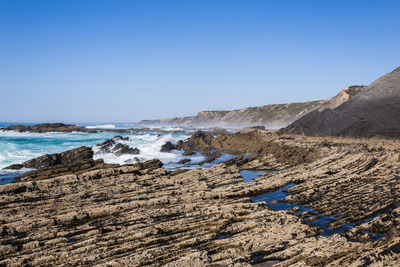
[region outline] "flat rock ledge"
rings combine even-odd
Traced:
[[[310,149],[319,156],[293,165],[287,160],[291,157],[279,158],[280,152],[262,153],[244,164],[228,166],[224,163],[205,169],[190,170],[177,175],[153,164],[132,165],[104,168],[33,181],[26,181],[0,186],[0,266],[44,265],[140,266],[259,266],[396,266],[400,261],[400,210],[399,206],[400,186],[398,182],[400,174],[400,143],[394,140],[373,139],[365,140],[337,138],[320,138],[271,134],[260,131],[257,135],[259,142],[284,144],[285,148]],[[330,227],[339,227],[343,224],[354,223],[354,227],[340,234],[322,235],[323,229],[304,222],[301,215],[296,214],[291,210],[274,211],[264,202],[252,203],[252,197],[270,192],[292,183],[296,185],[287,191],[291,194],[284,200],[312,207],[319,216],[337,215]],[[244,182],[240,174],[241,169],[258,169],[267,171],[251,182]],[[384,234],[383,238],[376,241],[369,238],[367,233]]]

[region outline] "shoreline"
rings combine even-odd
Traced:
[[[394,214],[400,211],[395,204],[400,195],[396,180],[399,173],[400,144],[398,140],[325,137],[312,137],[274,133],[257,130],[224,135],[212,136],[196,133],[181,143],[182,151],[202,151],[211,157],[217,151],[236,152],[238,157],[208,168],[190,170],[180,173],[170,172],[156,164],[145,165],[104,166],[86,171],[31,181],[26,181],[0,186],[1,203],[5,220],[2,226],[5,235],[0,247],[5,254],[0,259],[1,264],[21,263],[28,257],[33,257],[37,263],[67,264],[71,262],[86,264],[111,263],[116,256],[120,264],[159,264],[169,266],[183,265],[193,263],[246,266],[274,261],[284,265],[304,263],[308,265],[315,263],[350,265],[364,259],[372,262],[390,264],[396,261],[397,254],[391,254],[392,260],[374,257],[400,239]],[[284,198],[268,198],[270,202],[251,202],[254,198],[267,194],[280,195],[281,189],[290,184],[294,185],[284,190]],[[241,170],[256,170],[265,172],[245,183]],[[286,207],[284,203],[300,205],[289,209],[276,210],[270,207]],[[45,218],[36,230],[33,222],[45,214]],[[58,246],[69,253],[68,258],[56,251]],[[58,199],[58,205],[50,207],[48,199]],[[107,254],[102,249],[102,241],[108,244]],[[32,208],[28,211],[22,207],[28,201]],[[317,247],[321,252],[317,258],[313,252]],[[345,231],[338,233],[334,230],[342,227]],[[302,251],[293,257],[292,250]],[[330,234],[325,236],[320,234],[328,230]],[[101,223],[101,227],[93,226],[95,222]],[[19,235],[15,235],[12,229],[18,230]],[[16,209],[16,213],[11,215],[11,209]],[[312,208],[304,211],[304,206]]]

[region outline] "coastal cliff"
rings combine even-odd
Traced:
[[[377,135],[393,137],[400,137],[400,67],[393,71],[379,78],[370,85],[350,99],[337,107],[323,110],[315,110],[307,114],[283,130],[285,132],[298,134],[315,135],[336,135],[360,137],[368,137]]]
[[[347,101],[352,97],[358,94],[366,86],[350,86],[342,91],[334,97],[324,100],[305,102],[300,103],[278,104],[269,105],[254,107],[249,107],[237,110],[227,111],[204,111],[200,112],[195,116],[167,118],[156,120],[142,120],[139,124],[157,126],[173,126],[196,127],[241,127],[264,126],[268,129],[278,129],[287,126],[308,113],[315,110],[323,110],[327,108],[335,108]]]

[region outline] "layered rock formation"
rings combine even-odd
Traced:
[[[400,136],[400,67],[392,72],[381,77],[352,98],[336,108],[332,109],[326,109],[322,111],[313,111],[296,121],[285,129],[284,132],[312,135],[338,135],[362,137],[368,137],[378,135],[397,137]]]
[[[97,154],[112,153],[113,153],[118,156],[124,155],[127,154],[134,155],[138,155],[141,151],[137,148],[132,148],[125,144],[120,143],[119,141],[128,141],[129,137],[116,136],[100,144],[96,145],[98,149]]]
[[[391,140],[375,139],[366,140],[279,135],[262,131],[255,131],[236,134],[225,138],[196,134],[190,142],[183,141],[187,146],[229,150],[251,155],[239,160],[205,169],[195,169],[176,175],[163,169],[158,161],[126,166],[115,166],[37,180],[14,183],[0,187],[0,234],[0,265],[11,266],[34,265],[165,266],[248,266],[259,263],[266,266],[396,266],[400,260],[400,209],[399,205],[400,189],[398,182],[400,175],[400,142]],[[271,202],[254,202],[254,198],[269,193],[276,194],[283,186],[292,185],[284,202],[296,202],[298,206],[285,210],[274,209]],[[248,183],[243,181],[239,170],[265,170],[263,175]],[[320,219],[328,220],[328,226],[317,227],[312,224]],[[325,234],[328,229],[338,229],[336,234]],[[262,149],[257,150],[255,140]],[[298,213],[304,206],[308,210]]]
[[[27,161],[21,164],[14,164],[3,169],[11,169],[18,170],[23,168],[34,169],[34,170],[17,178],[20,181],[32,181],[46,179],[62,175],[87,171],[94,169],[108,168],[118,165],[107,164],[106,165],[102,159],[97,160],[93,160],[93,152],[91,148],[83,146],[65,152],[52,154],[47,154]]]
[[[324,101],[316,101],[300,103],[280,104],[252,107],[230,111],[206,111],[200,112],[195,116],[171,118],[156,120],[143,120],[139,124],[150,125],[160,125],[194,127],[239,127],[264,126],[268,129],[278,129],[287,126],[304,115],[314,110],[322,110],[328,108],[335,108],[348,100],[364,88],[364,86],[352,86],[343,90],[336,96]]]

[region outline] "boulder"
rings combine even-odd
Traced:
[[[176,146],[170,142],[169,141],[167,142],[163,145],[161,147],[160,152],[169,152],[176,149]]]
[[[27,161],[21,164],[14,164],[3,169],[13,169],[30,168],[38,170],[41,170],[59,165],[69,165],[74,162],[88,160],[93,158],[93,152],[91,148],[83,146],[65,152],[52,154],[47,154]]]
[[[6,169],[12,169],[31,168],[36,170],[24,174],[16,178],[19,181],[35,181],[47,179],[69,174],[77,174],[95,169],[100,169],[120,166],[117,164],[105,164],[103,159],[93,160],[93,152],[91,148],[83,146],[61,153],[44,155],[34,159],[25,162],[21,164],[16,164],[6,167]]]

